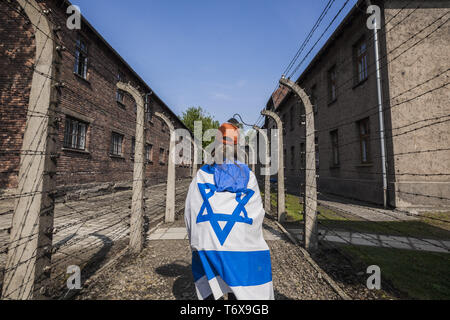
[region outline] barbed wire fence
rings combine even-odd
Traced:
[[[120,114],[86,89],[71,87],[60,80],[60,63],[72,64],[76,59],[75,53],[65,48],[64,43],[75,39],[61,39],[59,34],[60,26],[65,25],[65,17],[56,14],[41,4],[28,0],[6,1],[3,13],[21,28],[24,21],[32,26],[36,33],[35,39],[39,43],[33,65],[27,65],[34,77],[43,84],[34,91],[35,97],[26,109],[27,118],[23,148],[9,148],[0,151],[0,155],[9,155],[21,158],[17,192],[4,193],[0,195],[0,285],[3,299],[69,298],[77,289],[66,287],[66,281],[69,277],[68,267],[74,265],[80,268],[82,284],[110,258],[127,247],[130,240],[130,225],[133,189],[133,183],[137,181],[144,182],[142,215],[137,234],[144,239],[151,228],[164,221],[166,191],[164,179],[154,183],[159,178],[147,175],[133,177],[134,168],[142,160],[144,167],[154,160],[155,147],[149,160],[143,151],[139,158],[123,137],[121,149],[110,166],[104,165],[101,160],[91,160],[91,155],[112,154],[111,146],[95,145],[88,138],[84,142],[89,152],[64,151],[63,140],[66,128],[63,122],[67,114],[60,106],[83,102],[93,110],[107,114]],[[90,70],[109,83],[118,83],[117,72],[98,57],[90,56]],[[121,117],[122,126],[130,133],[134,134],[137,125],[147,126],[147,115],[139,114],[141,105],[135,101],[138,105],[135,111],[136,117]],[[92,136],[93,132],[104,135],[110,132],[112,128],[98,118],[88,124]],[[180,210],[183,205],[186,182],[176,183],[176,210]],[[73,164],[65,152],[76,155],[77,161],[90,163],[82,168]],[[102,178],[95,183],[85,183],[85,189],[77,189],[91,174]],[[148,143],[145,133],[143,139],[137,139],[137,133],[133,144],[144,146]],[[22,141],[19,137],[8,140],[11,145],[18,146]],[[164,166],[171,155],[164,154],[160,164]],[[2,106],[5,112],[14,112],[14,106]],[[134,100],[130,93],[124,92],[130,104]],[[132,166],[120,166],[124,160],[133,162]],[[46,69],[41,66],[50,59],[50,67]],[[46,90],[52,93],[46,103]],[[53,144],[53,150],[47,147]],[[47,57],[50,51],[52,58]]]
[[[379,102],[373,106],[365,106],[359,111],[341,115],[332,121],[322,123],[313,132],[305,134],[297,140],[306,145],[306,150],[297,152],[300,156],[300,171],[295,164],[285,171],[287,176],[299,174],[301,182],[300,202],[303,209],[303,246],[308,246],[305,242],[305,234],[316,234],[319,247],[336,250],[349,261],[355,262],[355,257],[342,250],[342,246],[349,246],[358,252],[360,257],[375,260],[370,255],[370,251],[364,250],[364,246],[394,249],[424,250],[436,259],[448,264],[448,258],[441,253],[450,253],[449,242],[424,232],[422,236],[415,230],[407,229],[403,223],[410,221],[419,221],[420,216],[412,215],[406,212],[386,210],[373,204],[332,196],[327,189],[321,192],[321,173],[330,173],[331,168],[324,168],[314,162],[308,162],[307,154],[333,154],[337,148],[330,143],[325,144],[316,140],[315,147],[308,147],[307,140],[309,134],[316,138],[320,135],[327,134],[334,130],[347,132],[359,120],[370,117],[377,117]],[[448,124],[450,117],[447,106],[435,104],[436,110],[417,119],[405,114],[414,111],[414,107],[430,100],[433,95],[445,96],[448,89],[450,64],[436,66],[434,74],[429,73],[427,79],[422,78],[414,84],[393,96],[384,97],[382,101],[382,112],[396,112],[397,119],[396,126],[384,131],[386,142],[400,144],[400,148],[390,150],[389,156],[393,159],[414,163],[420,161],[424,154],[430,155],[430,163],[424,163],[413,170],[388,167],[387,174],[391,182],[399,178],[437,178],[442,182],[448,182],[450,170],[437,171],[431,158],[446,159],[450,153],[450,146],[446,144],[420,147],[406,143],[410,137],[432,135],[438,137],[448,135]],[[381,70],[385,70],[401,57],[420,45],[426,45],[426,40],[435,41],[448,30],[449,10],[442,10],[439,14],[409,33],[404,39],[381,55],[378,60],[367,64],[367,78],[376,74],[376,62],[380,63]],[[432,199],[441,209],[450,208],[450,198],[446,188],[433,190],[437,193],[423,192],[418,188],[408,190],[396,187],[389,192],[402,196],[414,197],[416,203],[427,203]],[[380,36],[384,36],[415,18],[421,6],[409,7],[411,0],[391,16],[378,32]],[[355,154],[349,151],[352,146],[354,151],[360,147],[361,139],[357,138],[338,142],[339,163],[348,163],[355,160]],[[384,173],[375,167],[356,170],[346,167],[334,170],[343,177],[347,174],[358,174],[359,178],[368,179],[379,185],[375,177],[379,177]],[[303,129],[308,118],[314,119],[317,109],[305,113],[303,97],[293,94],[294,104],[301,114],[292,121]],[[288,93],[294,91],[280,80],[280,87],[272,94],[273,108],[280,107]],[[340,80],[336,85],[337,96],[353,91],[355,75]],[[335,66],[338,71],[353,67],[354,55],[339,58]],[[380,143],[380,129],[370,129],[369,144]],[[329,100],[328,93],[321,96],[315,96],[313,102],[314,106],[325,105]],[[293,61],[289,65],[294,71],[289,76],[292,77],[306,59],[312,48],[302,60],[299,54],[294,58],[300,61],[296,68]],[[308,210],[316,214],[315,221],[318,227],[306,223],[305,216]],[[426,215],[427,219],[450,226],[450,219]],[[317,184],[305,181],[308,170],[317,175]],[[381,162],[381,155],[375,153],[370,156],[372,163]],[[372,219],[366,215],[356,213],[359,211],[367,211],[378,219]],[[329,206],[333,199],[346,205]],[[355,221],[368,226],[377,226],[373,228],[360,228]],[[318,195],[318,200],[306,190],[313,189]],[[336,220],[349,221],[350,223],[336,224]],[[367,48],[373,47],[373,42],[367,40]],[[284,170],[285,163],[278,163],[280,170]],[[269,130],[275,127],[271,123],[266,121]],[[333,215],[325,213],[325,209],[330,209]],[[353,272],[358,273],[365,270],[358,270],[353,268]],[[283,123],[284,128],[289,127],[288,123]],[[437,141],[449,141],[444,138]],[[286,112],[275,109],[279,113]],[[289,144],[285,142],[287,149]]]

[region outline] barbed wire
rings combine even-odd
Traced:
[[[383,65],[383,60],[393,52],[395,51],[424,31],[447,15],[450,11],[447,11],[441,16],[434,20],[423,28],[409,37],[398,45],[390,50],[390,51],[379,57],[380,58],[372,63],[368,64],[367,69],[368,69],[367,76],[368,77],[375,74],[376,70],[369,71],[370,68],[374,68],[377,62],[380,62],[380,69],[386,68],[388,65],[413,48],[418,45],[423,41],[436,32],[445,24],[450,20],[448,19],[439,25],[432,31],[424,37],[402,52],[394,57],[390,60],[387,60]],[[338,91],[346,85],[350,83],[348,90],[353,89],[354,76],[353,75],[339,85],[336,86],[336,95]],[[329,98],[327,94],[322,96],[317,97],[315,104],[317,106],[319,102]],[[402,22],[412,14],[414,12],[410,12],[410,14],[405,17]],[[398,23],[393,27],[388,31],[390,31],[400,24]],[[353,55],[347,58],[353,59]],[[311,114],[307,113],[304,115],[307,116]],[[378,108],[378,104],[377,106],[372,108]]]
[[[73,205],[64,201],[56,206],[41,209],[41,214],[45,211],[56,211],[54,225],[48,232],[51,238],[69,236],[69,238],[49,246],[44,244],[35,246],[34,251],[24,256],[23,246],[31,241],[36,241],[40,234],[38,222],[39,216],[35,215],[35,221],[27,220],[27,225],[32,231],[25,236],[21,236],[21,231],[15,233],[19,236],[9,241],[2,241],[12,228],[3,226],[0,230],[0,256],[13,251],[17,251],[16,261],[19,263],[9,264],[9,268],[3,268],[2,273],[13,272],[25,266],[25,272],[31,268],[34,260],[41,259],[44,251],[49,250],[57,258],[52,261],[51,268],[58,268],[69,259],[78,258],[83,260],[88,250],[95,250],[102,242],[98,240],[94,242],[88,239],[94,233],[101,233],[108,237],[115,233],[119,236],[130,228],[126,223],[130,219],[131,198],[118,199],[116,195],[124,193],[113,188],[108,190],[112,192],[107,197],[112,199],[104,203],[96,202],[96,207],[87,210],[84,208],[78,209],[79,204]],[[7,201],[21,199],[26,207],[26,212],[23,219],[29,214],[30,204],[25,202],[40,194],[56,198],[61,189],[65,189],[70,180],[65,179],[61,181],[72,168],[68,167],[65,172],[44,172],[44,175],[36,178],[33,184],[43,183],[43,176],[50,175],[56,175],[59,183],[48,190],[42,191],[24,192],[0,197],[0,201]],[[104,107],[104,101],[99,100],[93,95],[82,88],[75,90],[69,87],[63,87],[58,89],[60,101],[69,105],[75,101],[85,101],[96,109],[106,114],[111,114],[111,109]],[[57,117],[65,115],[63,111],[50,109],[44,113],[36,111],[37,100],[35,105],[27,108],[28,118],[42,118],[38,128],[42,129],[48,122],[53,122]],[[42,161],[45,156],[58,157],[59,153],[23,149],[17,150],[2,150],[0,154],[37,156],[37,161]],[[30,278],[24,278],[24,282],[15,288],[14,292],[8,291],[9,295],[24,291],[29,285],[40,286],[45,284],[48,279],[44,276],[41,280],[37,279],[32,284]],[[64,133],[61,128],[55,128],[55,134],[46,135],[40,130],[41,134],[32,137],[34,144],[40,145],[44,139],[61,137]],[[33,67],[27,66],[32,72],[40,75],[48,81],[59,83],[58,77],[42,72],[35,68],[41,58],[42,52],[37,57]],[[146,212],[144,216],[152,222],[155,217],[150,218],[149,213],[153,214],[163,208],[164,197],[160,197],[160,201],[152,201],[151,212]],[[58,45],[63,45],[54,35],[46,34],[38,25],[33,24],[34,29],[44,33],[46,42],[52,40]],[[103,132],[107,129],[112,129],[105,124],[94,122],[88,124],[92,130]],[[128,124],[132,132],[136,125],[136,119],[125,117],[121,117],[122,124]],[[30,174],[31,164],[27,167],[22,167],[22,172],[18,184]],[[94,174],[110,174],[111,170],[100,167]],[[137,180],[130,179],[126,181],[110,180],[116,183],[126,183],[131,186]],[[7,3],[10,8],[28,21],[22,10],[17,10]],[[16,17],[12,17],[8,11],[7,15],[21,27],[21,22]],[[133,174],[133,169],[121,171],[122,176]],[[99,148],[95,145],[95,152],[109,151],[111,148]],[[3,280],[3,289],[10,285],[8,277]],[[92,69],[98,76],[103,76],[103,71]],[[64,277],[66,271],[64,270],[51,281],[59,277]],[[25,221],[17,221],[19,228],[23,228]],[[16,143],[20,138],[9,139],[9,143]],[[135,143],[147,143],[146,136],[144,141],[138,141],[135,136]],[[45,80],[37,99],[41,96],[45,84]],[[109,83],[113,83],[115,78],[106,78]],[[177,185],[176,192],[184,191]],[[122,155],[129,154],[122,148]],[[82,246],[75,253],[72,249]],[[104,68],[114,75],[118,73]],[[10,211],[0,214],[6,217]],[[67,257],[58,259],[59,254]],[[91,174],[94,172],[86,170],[85,173]],[[62,90],[66,90],[64,94],[60,94]],[[64,51],[73,56],[72,52]],[[129,203],[128,209],[123,208]],[[43,10],[36,7],[39,12]],[[24,127],[27,129],[28,121]],[[57,145],[57,150],[62,149]],[[58,139],[57,143],[63,143]],[[78,171],[78,175],[84,172]]]

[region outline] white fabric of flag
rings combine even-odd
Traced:
[[[265,214],[256,178],[246,165],[241,163],[228,163],[219,165],[206,165],[201,168],[191,183],[186,200],[185,213],[185,220],[192,251],[192,268],[198,299],[204,299],[211,295],[218,299],[227,293],[233,293],[238,300],[269,300],[274,299],[270,253],[269,248],[263,237],[262,225]]]

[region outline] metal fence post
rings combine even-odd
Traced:
[[[167,187],[166,202],[165,221],[166,223],[170,222],[174,222],[175,218],[175,160],[174,162],[175,156],[174,154],[175,150],[175,139],[174,126],[168,117],[163,114],[159,112],[155,112],[155,115],[162,119],[166,124],[169,128],[170,132],[170,138],[169,155],[168,164]]]
[[[304,248],[310,252],[317,250],[318,244],[317,215],[317,200],[316,169],[315,146],[315,135],[314,112],[309,98],[303,89],[295,83],[290,80],[283,77],[280,80],[280,84],[289,88],[300,98],[304,105],[305,109],[306,133],[305,132],[306,142],[306,155],[305,178],[304,203]]]
[[[56,52],[53,27],[38,5],[35,0],[17,0],[34,27],[36,51],[29,101],[26,127],[21,152],[18,180],[18,197],[15,204],[8,254],[3,285],[2,299],[45,299],[49,297],[49,288],[50,282],[53,228],[54,216],[54,199],[56,195],[56,183],[54,177],[56,173],[57,154],[56,152],[58,119],[55,112],[58,107],[58,88],[60,84],[54,80],[57,76],[57,69],[55,65],[59,63],[60,57]]]
[[[277,216],[278,221],[280,221],[283,214],[285,214],[285,194],[284,171],[284,166],[283,143],[283,125],[282,121],[278,115],[274,112],[268,110],[264,110],[260,113],[265,116],[268,116],[274,119],[277,125],[277,128],[279,132],[278,137],[278,183],[277,181],[278,187]]]
[[[134,156],[133,187],[130,226],[130,249],[134,252],[140,252],[143,248],[144,237],[143,232],[144,205],[145,161],[145,116],[144,99],[137,89],[130,85],[122,82],[117,83],[117,88],[128,93],[133,96],[137,106],[136,115],[135,151]]]

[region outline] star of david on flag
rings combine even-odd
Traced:
[[[253,195],[254,191],[250,189],[247,189],[241,192],[237,192],[235,197],[237,204],[232,214],[217,213],[213,212],[209,199],[214,195],[217,189],[215,185],[207,183],[202,184],[198,182],[198,186],[203,200],[203,203],[199,211],[196,222],[196,224],[209,221],[222,247],[228,236],[236,223],[243,223],[251,225],[253,224],[253,219],[249,218],[245,206]],[[219,222],[226,222],[226,223],[223,229],[220,227]],[[206,214],[202,214],[206,211]],[[240,214],[243,213],[243,216]]]

